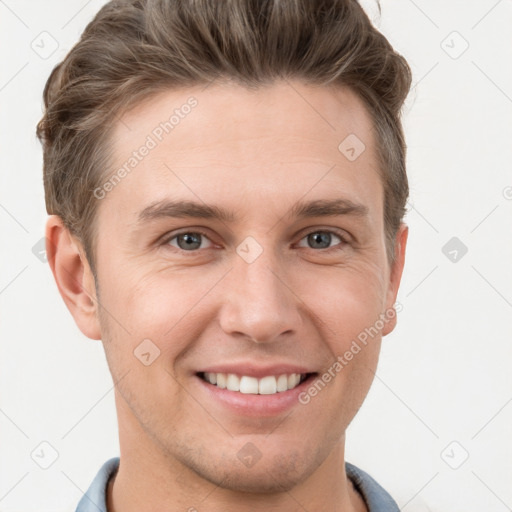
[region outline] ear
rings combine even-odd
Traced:
[[[82,333],[89,338],[97,340],[101,339],[100,326],[98,316],[98,305],[94,278],[81,243],[73,237],[63,223],[61,217],[52,214],[47,221],[46,228],[46,249],[47,259],[49,263],[59,291],[66,305]]]
[[[394,307],[396,300],[405,262],[405,255],[408,236],[408,226],[402,223],[396,235],[395,242],[395,260],[391,268],[386,299],[386,311],[387,311]],[[396,311],[394,316],[387,321],[382,331],[382,335],[384,336],[390,333],[396,327],[397,319]]]

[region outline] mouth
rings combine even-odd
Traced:
[[[286,392],[294,389],[307,380],[317,374],[313,373],[297,373],[273,375],[263,376],[262,378],[258,378],[251,376],[228,373],[198,372],[197,376],[207,383],[217,388],[237,393],[251,395],[273,395]]]

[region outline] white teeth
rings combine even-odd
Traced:
[[[253,377],[243,376],[240,380],[240,392],[246,394],[257,394],[258,392],[258,379]]]
[[[226,375],[223,373],[217,373],[216,376],[216,380],[217,380],[216,384],[219,388],[224,389],[226,388]]]
[[[280,392],[288,390],[288,378],[286,374],[285,374],[278,376],[277,383],[277,391]]]
[[[233,374],[229,374],[227,375],[227,379],[226,388],[230,391],[239,391],[240,389],[240,379],[237,375]]]
[[[268,376],[261,379],[260,378],[259,385],[259,394],[275,394],[277,391],[277,387],[276,378],[273,376]]]
[[[299,383],[300,379],[300,374],[295,374],[295,373],[288,376],[288,389],[293,389]]]
[[[294,388],[301,382],[301,374],[294,373],[289,375],[283,374],[276,376],[266,376],[260,379],[249,376],[239,376],[235,374],[216,373],[204,372],[204,380],[222,389],[226,389],[230,391],[240,392],[244,394],[273,394],[286,391]]]

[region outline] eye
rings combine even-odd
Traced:
[[[170,245],[180,250],[188,252],[194,252],[200,249],[205,249],[213,247],[213,244],[206,233],[199,231],[186,231],[178,233],[166,238],[161,245]],[[314,249],[334,249],[338,244],[340,251],[348,242],[342,235],[328,230],[318,230],[309,233],[299,241],[299,247],[308,247]],[[337,239],[338,243],[333,246],[330,245]],[[304,240],[307,245],[303,245]]]
[[[310,244],[310,248],[319,249],[331,249],[330,245],[333,240],[333,237],[338,239],[341,243],[336,245],[341,245],[340,249],[348,242],[340,235],[332,231],[322,230],[314,231],[305,236],[301,241],[306,239],[306,243]],[[304,247],[304,245],[299,244],[299,246]]]
[[[203,249],[208,248],[212,246],[210,241],[205,233],[198,231],[189,231],[176,234],[171,237],[167,238],[163,243],[163,245],[170,245],[177,248],[188,252],[193,251],[197,249]],[[207,240],[210,245],[206,247],[201,243]]]

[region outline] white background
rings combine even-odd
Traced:
[[[377,376],[366,401],[347,433],[347,460],[366,470],[394,496],[403,511],[512,511],[512,270],[511,201],[512,193],[512,4],[510,0],[382,0],[382,17],[370,0],[364,4],[377,26],[408,61],[414,72],[414,86],[404,110],[411,197],[406,221],[410,227],[407,259],[399,299],[403,306],[396,330],[384,340]],[[48,265],[41,262],[31,250],[42,237],[46,217],[42,180],[42,152],[35,135],[44,84],[53,66],[64,57],[103,1],[0,0],[0,78],[0,230],[0,392],[0,512],[19,512],[73,510],[102,463],[119,452],[112,383],[100,341],[91,341],[80,333],[59,295]],[[45,440],[59,453],[56,462],[45,470],[36,465],[30,454]],[[469,249],[457,262],[451,262],[441,249],[454,236]],[[47,52],[58,43],[57,51],[43,59],[33,49],[43,36]]]

